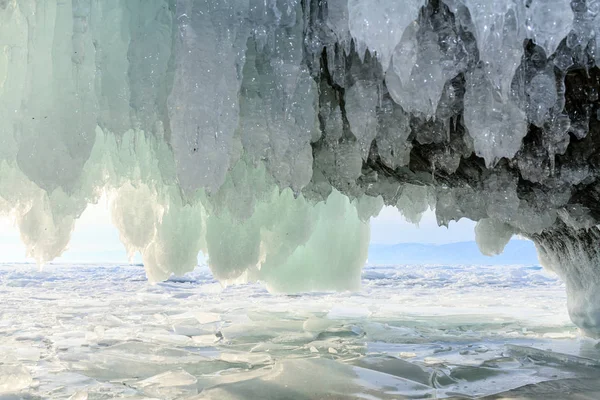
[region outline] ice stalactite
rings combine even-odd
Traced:
[[[490,218],[486,218],[478,221],[478,222],[475,228],[476,241],[480,250],[483,254],[491,256],[494,255],[501,254],[507,244],[513,236],[513,230],[506,224]]]
[[[161,280],[193,269],[198,251],[206,252],[214,274],[224,281],[262,280],[273,290],[288,291],[356,288],[368,241],[368,221],[384,204],[396,207],[415,223],[427,208],[435,208],[440,225],[465,217],[478,221],[477,240],[484,253],[497,254],[513,233],[533,238],[541,249],[549,246],[547,238],[568,223],[577,238],[600,222],[600,108],[599,27],[597,0],[407,0],[403,1],[317,0],[131,0],[0,0],[0,211],[15,218],[29,255],[43,264],[65,251],[75,222],[89,203],[97,202],[104,190],[112,194],[112,218],[129,253],[140,251],[150,279]],[[546,256],[569,282],[569,259]],[[578,242],[583,255],[591,260],[595,237]],[[595,297],[570,295],[579,302],[599,303]],[[590,291],[570,283],[570,293]],[[595,274],[594,261],[583,268]]]

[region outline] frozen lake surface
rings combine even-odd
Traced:
[[[156,285],[147,284],[142,266],[49,265],[41,271],[32,265],[0,265],[0,399],[301,399],[502,398],[568,399],[600,399],[600,348],[595,341],[581,337],[567,315],[564,285],[537,266],[480,267],[406,266],[364,268],[362,291],[355,293],[312,293],[300,295],[271,295],[259,284],[223,288],[204,266],[183,277]]]

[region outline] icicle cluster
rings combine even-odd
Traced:
[[[224,281],[263,280],[275,290],[340,289],[357,287],[368,244],[368,219],[384,205],[395,205],[413,222],[430,206],[435,207],[440,225],[464,217],[480,221],[476,235],[484,253],[497,254],[514,232],[540,240],[543,234],[561,235],[564,228],[581,233],[599,223],[599,168],[600,2],[593,0],[129,0],[0,0],[0,211],[14,216],[30,255],[43,263],[61,254],[66,247],[76,218],[107,189],[111,194],[113,220],[129,252],[141,251],[149,276],[156,281],[194,268],[197,251],[207,252],[214,273]]]

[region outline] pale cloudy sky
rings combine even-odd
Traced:
[[[426,212],[418,226],[408,223],[395,208],[385,207],[378,217],[373,219],[371,225],[371,242],[379,244],[412,243],[434,243],[439,244],[474,240],[474,222],[464,219],[458,222],[452,222],[448,228],[437,226],[435,215],[433,211]],[[57,262],[77,261],[82,262],[128,262],[125,250],[119,239],[118,231],[111,224],[107,201],[103,198],[98,204],[89,206],[77,223],[68,250]],[[0,219],[0,262],[11,262],[32,261],[25,258],[25,248],[19,238],[19,232],[10,219]],[[141,261],[140,257],[136,257],[136,262]]]

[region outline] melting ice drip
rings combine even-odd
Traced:
[[[14,215],[29,253],[42,264],[60,255],[66,248],[76,218],[106,190],[112,193],[112,217],[129,252],[141,251],[149,278],[156,281],[194,269],[198,251],[207,253],[213,273],[223,281],[263,280],[275,291],[357,288],[369,238],[368,220],[385,204],[397,206],[409,220],[417,221],[428,206],[435,206],[440,225],[465,216],[479,221],[476,237],[484,253],[498,253],[515,232],[535,239],[548,262],[569,282],[576,254],[588,254],[599,239],[581,241],[585,232],[598,224],[600,146],[598,97],[600,92],[599,48],[600,2],[593,0],[322,0],[104,0],[0,0],[0,211]],[[571,302],[575,321],[593,335],[598,332],[598,295]],[[571,251],[566,259],[547,238],[569,238]],[[597,270],[597,257],[591,257],[582,269]],[[573,298],[581,299],[579,285],[568,285]],[[584,290],[597,293],[595,284]]]

